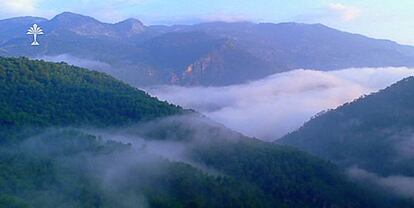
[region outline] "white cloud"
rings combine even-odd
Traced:
[[[168,86],[154,87],[147,90],[152,94],[160,98],[185,107],[195,109],[228,127],[248,135],[267,140],[274,140],[297,128],[317,113],[324,110],[334,108],[342,104],[353,100],[361,96],[384,88],[405,77],[414,75],[414,70],[403,68],[354,68],[337,71],[326,72],[310,70],[297,70],[273,75],[263,79],[246,84],[223,87],[190,87]]]
[[[0,7],[0,12],[4,14],[13,15],[25,13],[32,13],[36,10],[37,2],[36,0],[3,0]]]
[[[344,21],[350,21],[354,20],[360,16],[361,12],[361,11],[359,8],[342,4],[340,3],[332,3],[328,6],[330,10],[340,15],[341,19]]]
[[[35,8],[35,0],[14,0],[12,1],[7,1],[3,2],[2,7],[10,11],[10,10],[16,12],[29,12],[34,10]]]
[[[110,73],[112,68],[108,63],[106,63],[95,60],[84,59],[73,56],[69,54],[59,54],[61,55],[53,56],[47,56],[37,57],[33,59],[40,59],[51,62],[65,62],[69,64],[94,70],[99,71]]]
[[[53,9],[49,8],[45,5],[49,5],[53,0],[0,0],[0,19],[7,18],[17,17],[22,16],[34,16],[50,18],[57,14],[58,12]]]

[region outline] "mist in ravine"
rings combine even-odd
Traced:
[[[403,67],[388,67],[386,68],[352,68],[334,71],[325,71],[305,69],[300,69],[272,75],[262,79],[242,84],[219,87],[208,87],[200,86],[188,87],[168,85],[144,87],[146,91],[158,98],[181,106],[185,108],[193,109],[230,128],[246,135],[269,141],[275,140],[298,128],[312,117],[319,113],[336,107],[387,87],[403,78],[414,75],[414,69]],[[110,65],[99,61],[77,58],[68,54],[64,54],[57,56],[45,56],[40,59],[57,62],[63,61],[74,65],[108,73],[122,79],[124,70],[114,68]],[[139,87],[141,86],[129,80],[129,84]]]
[[[414,75],[414,70],[407,68],[352,68],[342,70],[326,72],[313,70],[305,70],[301,69],[273,75],[263,79],[244,84],[222,87],[197,87],[163,86],[152,87],[147,89],[151,94],[162,100],[166,100],[184,107],[194,109],[206,115],[212,119],[246,135],[266,140],[274,140],[298,128],[312,117],[325,110],[332,109],[365,95],[378,91],[406,77]]]
[[[79,178],[73,178],[68,180],[85,180],[98,186],[101,193],[113,199],[114,206],[127,207],[149,207],[145,195],[145,191],[149,184],[158,184],[158,181],[169,174],[169,168],[173,164],[185,164],[207,175],[214,176],[225,175],[220,172],[194,160],[191,154],[198,145],[211,142],[212,131],[216,137],[225,138],[229,140],[238,140],[240,135],[224,127],[197,114],[190,114],[181,116],[172,116],[148,122],[130,125],[126,127],[91,128],[68,127],[64,128],[49,128],[34,136],[27,137],[22,143],[12,149],[0,148],[0,153],[7,154],[18,154],[40,160],[53,160],[59,167],[56,174],[62,178],[60,182],[64,184],[68,175],[83,176]],[[181,126],[178,131],[173,132],[166,130],[172,126],[177,129],[177,125]],[[43,185],[43,190],[53,190],[53,186]],[[189,131],[182,136],[181,130]],[[156,134],[164,131],[161,136]]]

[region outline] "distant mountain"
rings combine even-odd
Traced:
[[[61,64],[56,64],[39,61],[31,61],[25,58],[0,58],[0,98],[0,125],[1,129],[0,158],[0,207],[57,207],[63,204],[72,207],[179,207],[401,207],[400,202],[377,196],[351,182],[332,164],[296,150],[246,137],[214,123],[199,115],[183,115],[180,108],[157,100],[104,74]],[[152,152],[150,145],[160,145],[154,151],[163,151],[166,155],[181,151],[179,155],[186,159],[169,158]],[[117,138],[131,137],[128,143],[112,141]],[[14,130],[15,134],[26,135],[10,140]],[[28,131],[33,127],[37,127],[39,131]]]
[[[14,18],[0,21],[0,55],[40,57],[67,54],[76,57],[109,63],[114,68],[109,72],[119,78],[136,85],[164,84],[197,85],[228,85],[258,79],[271,74],[299,68],[309,68],[323,70],[329,70],[356,67],[414,66],[414,47],[401,45],[391,41],[372,39],[364,36],[339,31],[320,24],[306,24],[290,23],[272,24],[268,23],[256,24],[247,22],[231,23],[216,22],[193,25],[155,26],[144,26],[139,20],[130,19],[114,24],[103,23],[93,18],[72,13],[65,12],[49,20],[31,17]],[[42,46],[34,48],[29,46],[30,37],[24,33],[32,23],[37,23],[44,29],[45,35],[39,37]]]
[[[343,167],[358,167],[383,176],[391,176],[396,175],[414,177],[414,154],[413,150],[414,120],[414,76],[403,80],[381,91],[359,99],[351,103],[348,103],[334,110],[329,111],[318,116],[306,123],[298,130],[289,134],[276,142],[278,143],[291,145],[324,158],[330,160]]]
[[[36,23],[39,23],[47,21],[47,19],[34,17],[20,17],[16,18],[13,18],[4,20],[0,20],[0,45],[2,45],[7,41],[11,39],[20,38],[22,37],[22,31],[24,35],[26,30],[27,31],[30,26]]]
[[[128,19],[124,21],[114,24],[110,24],[102,23],[95,19],[90,17],[67,12],[65,12],[56,16],[52,19],[46,23],[47,27],[52,29],[52,31],[59,32],[72,32],[79,36],[100,37],[105,37],[118,38],[127,37],[141,33],[144,29],[144,25],[139,21],[135,19]]]

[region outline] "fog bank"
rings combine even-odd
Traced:
[[[366,183],[370,183],[378,186],[389,192],[405,197],[414,199],[414,177],[410,177],[401,175],[395,175],[384,177],[378,175],[359,168],[354,167],[348,170],[348,174],[353,178],[361,182]]]
[[[185,107],[194,109],[223,124],[228,127],[245,134],[267,140],[274,140],[299,127],[313,116],[321,111],[334,108],[344,103],[349,102],[363,95],[377,91],[390,85],[406,77],[414,75],[414,70],[407,68],[393,68],[353,68],[327,72],[301,69],[269,76],[263,79],[244,84],[221,87],[196,87],[162,86],[152,87],[147,89],[151,94],[159,98]]]

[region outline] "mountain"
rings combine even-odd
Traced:
[[[142,22],[134,18],[130,18],[123,21],[119,22],[115,24],[116,29],[115,30],[119,32],[122,32],[124,36],[129,37],[140,33],[144,31],[145,27]]]
[[[21,32],[23,31],[27,31],[28,28],[32,25],[36,23],[40,23],[46,21],[47,21],[47,19],[34,17],[20,17],[16,18],[13,18],[5,20],[0,20],[0,45],[2,45],[11,39],[18,38],[22,36]],[[0,49],[0,53],[2,53],[7,52],[2,49]]]
[[[33,61],[23,58],[0,58],[0,77],[2,82],[0,124],[2,131],[0,149],[0,207],[55,207],[63,205],[67,207],[275,207],[411,207],[411,201],[403,201],[381,197],[348,180],[338,168],[332,164],[294,149],[260,141],[232,131],[197,114],[184,113],[182,109],[157,100],[104,74],[62,64]],[[21,136],[10,139],[15,133]],[[37,131],[30,131],[35,126]]]
[[[343,167],[357,167],[376,174],[386,177],[398,175],[410,177],[414,177],[414,155],[412,150],[413,140],[413,136],[414,112],[412,107],[414,104],[414,77],[409,77],[385,89],[373,94],[361,98],[350,103],[345,104],[337,109],[326,112],[312,119],[306,123],[298,130],[289,134],[276,142],[278,143],[291,145],[324,158],[330,160]]]
[[[150,120],[156,118],[185,112],[180,107],[161,102],[145,93],[121,82],[105,74],[74,67],[63,63],[53,64],[42,61],[31,61],[26,58],[0,58],[0,82],[2,87],[0,91],[0,132],[1,144],[16,136],[13,132],[20,132],[23,127],[40,128],[51,126],[88,126],[92,127],[103,126],[125,125],[131,123]]]
[[[73,13],[65,12],[49,20],[30,17],[1,20],[0,27],[0,56],[28,56],[33,58],[52,57],[64,54],[79,58],[103,62],[111,65],[111,70],[104,69],[118,78],[136,86],[160,84],[199,85],[230,85],[262,78],[271,74],[299,68],[308,68],[322,70],[330,70],[354,67],[414,66],[414,48],[386,40],[379,40],[340,31],[318,24],[282,23],[278,24],[264,23],[258,24],[246,22],[231,23],[215,22],[192,25],[156,26],[145,26],[137,19],[130,19],[114,24],[103,23],[93,18]],[[45,35],[38,37],[42,44],[35,48],[27,46],[31,38],[24,33],[32,23],[37,23],[45,30]],[[105,70],[97,67],[96,70]]]
[[[13,126],[33,125],[44,126],[54,125],[61,126],[71,125],[75,123],[81,125],[104,126],[149,120],[160,117],[176,114],[184,110],[176,106],[161,102],[142,91],[125,84],[105,74],[67,65],[63,63],[53,64],[42,61],[31,61],[26,58],[0,58],[0,82],[2,87],[0,91],[1,102],[0,113],[1,123]]]
[[[102,23],[95,19],[90,17],[76,14],[68,12],[65,12],[56,16],[47,23],[47,28],[51,28],[53,32],[57,31],[64,32],[72,32],[79,36],[100,37],[122,38],[141,33],[144,29],[144,25],[139,21],[135,19],[128,19],[124,21],[114,24],[108,24]]]

